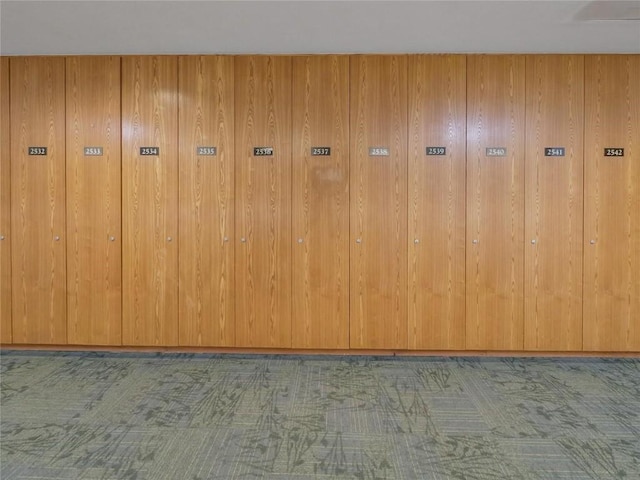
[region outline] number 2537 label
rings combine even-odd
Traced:
[[[331,148],[329,147],[312,147],[311,150],[311,155],[314,156],[330,156],[331,154]]]

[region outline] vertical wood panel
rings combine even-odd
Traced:
[[[293,175],[292,190],[293,268],[292,278],[293,346],[299,348],[349,348],[348,283],[349,275],[349,194],[348,189],[349,165],[349,57],[324,55],[293,58]],[[311,147],[331,147],[331,156],[311,156]]]
[[[236,345],[246,347],[291,347],[291,81],[291,57],[239,56],[235,60],[236,96],[235,101],[236,129],[236,264]],[[253,147],[273,147],[273,156],[254,156]]]
[[[523,348],[523,289],[524,183],[525,57],[512,55],[471,55],[467,57],[468,87],[467,166],[467,274],[466,349],[518,350]],[[486,156],[486,148],[506,147],[507,156],[498,157]]]
[[[351,121],[350,159],[351,263],[350,286],[350,348],[408,348],[407,303],[407,56],[351,56],[350,77]],[[369,147],[389,148],[389,156],[369,156]]]
[[[11,195],[10,190],[11,186],[10,179],[10,118],[9,57],[0,57],[0,344],[12,344],[11,307],[11,252],[10,215]]]
[[[122,343],[121,322],[121,145],[120,104],[120,58],[113,56],[93,56],[89,57],[68,57],[66,76],[67,127],[66,131],[67,225],[67,276],[68,340],[70,344],[99,345],[118,345]],[[84,147],[103,147],[102,156],[84,156]]]
[[[527,77],[525,179],[525,327],[524,346],[525,350],[574,351],[582,350],[582,301],[583,171],[584,61],[582,55],[536,55],[526,57]],[[565,157],[545,156],[545,147],[565,147]]]
[[[65,65],[63,57],[12,57],[10,61],[11,117],[11,139],[12,271],[12,322],[14,343],[43,344],[63,344],[67,342],[66,321],[65,163]],[[47,156],[30,156],[27,149],[32,146],[47,147]]]
[[[179,58],[180,205],[179,252],[180,274],[180,344],[190,346],[233,346],[235,341],[233,282],[234,244],[233,240],[234,96],[234,57],[194,56]],[[216,147],[216,156],[197,155],[197,147]]]
[[[128,345],[176,345],[178,341],[178,245],[177,236],[178,175],[177,128],[177,57],[169,56],[122,57],[122,103],[123,251],[123,344]],[[159,156],[140,156],[140,147],[159,147]]]
[[[588,55],[585,59],[585,221],[584,256],[584,349],[590,351],[640,351],[640,136],[637,129],[640,124],[640,55]],[[611,147],[624,148],[624,157],[604,157],[604,149]]]
[[[461,55],[416,55],[409,58],[409,225],[408,245],[409,267],[409,347],[413,349],[464,349],[465,339],[465,210],[466,142],[466,57]],[[426,146],[446,148],[446,156],[426,156]]]

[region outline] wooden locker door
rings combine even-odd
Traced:
[[[364,55],[351,57],[350,74],[351,133],[350,150],[350,212],[351,249],[350,298],[350,347],[358,349],[404,349],[408,348],[407,292],[407,56],[392,56]]]
[[[122,57],[122,98],[123,258],[123,345],[169,346],[178,344],[178,273],[177,208],[178,204],[177,71],[177,57],[171,56]]]
[[[120,99],[120,56],[92,56],[88,57],[66,57],[66,91],[67,115],[66,144],[67,270],[68,340],[70,344],[93,345],[118,345],[122,344],[121,263],[121,150]]]
[[[179,257],[180,279],[179,328],[180,346],[234,346],[235,340],[233,283],[234,279],[233,209],[234,125],[234,59],[229,56],[190,56],[179,58],[179,163],[180,167],[179,200]]]
[[[414,55],[409,58],[409,225],[408,245],[409,265],[409,349],[429,349],[462,350],[465,346],[465,205],[466,150],[466,57],[462,55]]]
[[[585,226],[584,249],[584,351],[640,351],[640,80],[640,55],[586,55],[585,60]],[[614,149],[606,152],[616,156],[605,156],[605,149]]]
[[[235,60],[236,93],[235,97],[236,143],[236,233],[237,245],[235,257],[236,273],[236,345],[243,347],[291,347],[291,60],[288,56],[237,56]]]
[[[526,57],[526,140],[525,163],[525,285],[524,350],[563,351],[578,351],[582,349],[582,295],[583,179],[584,60],[582,55],[532,55]]]
[[[0,344],[12,344],[11,305],[11,265],[10,234],[11,196],[10,189],[11,185],[10,180],[10,118],[9,57],[0,57]]]
[[[525,57],[514,55],[469,55],[467,59],[468,103],[467,148],[467,173],[466,324],[466,348],[470,350],[521,350],[523,346],[524,184]]]
[[[63,57],[12,57],[10,61],[11,119],[11,134],[12,276],[12,327],[14,343],[29,344],[65,344],[67,340],[66,323],[66,257],[65,220],[65,62]]]
[[[292,210],[293,250],[292,293],[293,297],[292,344],[295,348],[344,349],[349,347],[349,256],[349,193],[348,189],[349,167],[349,56],[322,55],[297,57],[293,59],[293,156]]]

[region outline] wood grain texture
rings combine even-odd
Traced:
[[[179,160],[180,170],[179,201],[180,209],[179,220],[180,308],[179,335],[180,345],[197,346],[233,346],[235,342],[234,303],[234,224],[234,59],[228,56],[191,56],[179,58],[179,125],[180,139]],[[197,156],[197,147],[216,147],[216,156]]]
[[[585,60],[585,200],[584,275],[584,349],[588,351],[640,351],[640,133],[640,55],[586,55]],[[603,157],[604,149],[611,147],[624,148],[624,157]]]
[[[0,57],[0,344],[12,344],[11,305],[11,239],[10,222],[11,189],[10,174],[11,170],[10,159],[10,116],[9,57]]]
[[[465,344],[465,201],[466,157],[466,57],[462,55],[411,55],[409,59],[409,225],[408,244],[409,268],[409,302],[408,306],[409,330],[409,349],[463,349]],[[426,146],[446,147],[446,156],[426,156]]]
[[[294,348],[348,348],[349,342],[349,150],[349,57],[323,55],[295,57],[293,61],[293,138],[292,227],[293,233],[292,310],[293,314],[292,343]],[[331,156],[311,156],[311,147],[331,147]]]
[[[526,58],[526,133],[525,170],[525,283],[524,349],[529,350],[560,351],[578,351],[582,349],[582,305],[583,175],[584,61],[583,55],[532,55]],[[545,157],[545,147],[565,147],[565,157]]]
[[[178,232],[177,209],[178,204],[177,69],[177,57],[171,56],[122,57],[122,118],[123,238],[123,344],[128,345],[178,345]],[[140,147],[159,147],[159,156],[140,156]]]
[[[67,288],[68,340],[70,344],[95,345],[122,345],[122,308],[121,201],[120,56],[66,57],[66,180],[67,236]],[[103,147],[103,156],[84,156],[84,147]]]
[[[236,345],[246,347],[291,347],[291,65],[291,57],[253,56],[237,56],[235,60],[236,94],[235,98],[236,168],[236,251],[235,255],[236,277]],[[254,156],[253,147],[273,147],[273,156]]]
[[[408,348],[407,296],[407,56],[386,56],[366,55],[350,57],[350,122],[351,128],[350,151],[350,218],[351,244],[350,257],[351,264],[350,283],[350,347],[355,349],[372,348]],[[389,148],[389,156],[369,156],[369,147]]]
[[[14,343],[43,344],[63,344],[67,343],[66,320],[66,251],[65,226],[65,62],[63,57],[12,57],[10,61],[11,119],[11,186],[12,226],[12,327]],[[34,146],[48,148],[46,156],[28,156],[28,148]]]
[[[472,350],[480,349],[497,350],[521,350],[523,346],[524,183],[525,57],[516,55],[471,55],[467,57],[468,101],[467,148],[467,201],[466,298],[466,348]],[[507,149],[507,155],[503,157],[486,156],[486,148],[503,147]]]

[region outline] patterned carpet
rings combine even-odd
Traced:
[[[344,478],[349,479],[552,479],[640,479],[640,359],[543,359],[250,356],[227,355],[59,353],[3,351],[1,357],[1,480],[36,479],[104,479],[159,480]]]

